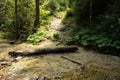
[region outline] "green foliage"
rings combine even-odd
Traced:
[[[57,41],[59,38],[59,34],[60,33],[56,32],[51,36],[51,38],[53,41]]]
[[[0,0],[0,26],[1,26],[4,21],[4,16],[5,18],[4,14],[5,16],[5,10],[6,0]],[[0,31],[2,28],[0,27]]]
[[[41,5],[41,9],[42,7],[43,9],[51,11],[52,13],[53,14],[58,11],[63,11],[67,8],[68,4],[68,0],[48,0],[44,1],[45,2]]]
[[[17,4],[18,8],[18,15],[17,13],[18,19],[18,23],[17,27],[19,31],[18,35],[20,39],[26,38],[32,31],[33,30],[34,18],[34,3],[33,5],[34,1],[32,0],[27,1],[21,0],[19,1],[18,2],[18,6]],[[10,34],[8,37],[14,38],[15,39],[17,35],[15,36],[16,31],[14,30],[16,30],[15,27],[15,15],[14,0],[6,0],[8,1],[4,2],[5,6],[4,4],[5,9],[4,20],[0,27],[2,31],[11,33],[11,37]]]
[[[15,33],[5,32],[2,34],[0,34],[1,35],[0,38],[6,39],[10,39],[13,40],[13,38],[17,35]]]
[[[116,1],[110,0],[75,0],[73,6],[74,4],[73,8],[74,12],[74,16],[76,19],[76,23],[79,27],[79,25],[82,26],[88,26],[90,21],[90,15],[92,18],[91,17],[93,23],[93,21],[97,21],[95,20],[97,16],[104,13],[105,12],[106,12],[108,5],[115,2]]]
[[[75,19],[73,11],[73,9],[69,8],[66,10],[65,16],[62,22],[65,24],[71,25],[69,24],[75,23]]]
[[[64,23],[62,24],[70,25],[75,23],[75,18],[73,17],[65,17],[62,22]]]
[[[59,11],[63,11],[67,9],[69,2],[68,4],[68,0],[57,0],[57,2],[59,5]]]
[[[35,17],[35,0],[18,0],[17,6],[18,12],[17,17],[18,17],[17,21],[18,21],[17,27],[19,31],[18,32],[19,39],[27,38],[28,35],[32,33],[34,29],[33,29]],[[16,32],[15,29],[16,31],[15,24],[15,4],[14,0],[0,0],[0,20],[1,18],[0,25],[0,30],[2,31],[11,33],[11,35],[14,35],[10,37],[15,38],[14,33]],[[51,18],[51,16],[54,16],[58,11],[62,11],[66,9],[67,7],[68,1],[66,0],[40,0],[40,26],[44,26],[48,25],[49,22]]]
[[[40,5],[42,5],[43,4],[45,0],[40,0]]]
[[[44,6],[46,10],[50,10],[52,12],[56,11],[56,9],[57,11],[59,7],[57,6],[59,6],[56,0],[51,0]]]
[[[45,10],[41,8],[40,11],[40,25],[44,25],[48,23],[49,21],[50,15],[51,17],[51,12],[47,10]]]
[[[80,45],[91,48],[96,49],[99,51],[101,51],[110,54],[120,55],[120,23],[120,5],[119,7],[120,1],[116,0],[110,0],[104,1],[104,0],[96,2],[98,1],[93,0],[92,11],[92,27],[87,27],[91,24],[88,23],[90,22],[89,5],[88,6],[89,1],[87,0],[76,0],[75,3],[75,7],[74,5],[73,12],[74,16],[72,17],[76,18],[77,28],[71,31],[69,35],[70,35],[66,40],[66,44],[75,44]],[[88,26],[86,27],[81,27],[83,26]],[[94,7],[96,6],[97,8]],[[66,19],[68,20],[67,17]],[[107,11],[104,11],[105,10]]]
[[[7,1],[9,2],[5,2],[5,3],[7,6],[4,5],[5,9],[6,7],[5,12],[9,14],[4,14],[4,22],[2,23],[5,23],[1,25],[1,30],[5,31],[9,31],[8,32],[10,31],[13,32],[13,24],[14,18],[13,20],[14,16],[13,14],[14,12],[14,6],[10,5],[14,3],[11,1]]]
[[[31,35],[27,38],[27,42],[29,43],[36,44],[42,40],[45,36],[46,34],[46,30],[43,28],[39,28],[37,32]]]
[[[42,40],[43,40],[43,39],[45,36],[47,32],[47,30],[46,29],[49,22],[49,18],[50,19],[52,15],[51,16],[51,11],[43,9],[44,8],[40,8],[40,27],[36,33],[35,31],[35,33],[28,36],[27,41],[29,43],[36,44]]]
[[[19,32],[20,38],[25,38],[32,32],[33,28],[34,20],[34,11],[33,13],[34,9],[33,6],[35,5],[33,3],[35,2],[33,0],[25,1],[21,0],[18,4],[18,27],[20,31]],[[24,37],[25,35],[23,34],[29,34],[27,35],[26,36],[26,37]]]
[[[73,9],[69,8],[68,7],[66,17],[69,17],[74,16]]]
[[[76,0],[74,5],[75,5],[73,9],[74,10],[74,14],[76,15],[74,15],[76,20],[76,24],[80,25],[82,23],[83,25],[84,20],[86,22],[88,20],[89,16],[89,0]]]
[[[45,19],[52,13],[50,11],[46,10],[45,10],[41,8],[40,11],[40,12],[41,19]]]
[[[111,48],[115,50],[116,50],[116,53],[120,48],[120,40],[119,42],[120,38],[117,37],[120,36],[120,34],[115,33],[115,32],[111,34],[108,36],[109,35],[105,33],[107,32],[103,32],[101,29],[101,32],[99,28],[103,29],[102,28],[104,27],[99,27],[101,26],[94,28],[90,29],[92,28],[81,28],[73,30],[70,32],[70,38],[69,36],[66,40],[66,44],[70,45],[75,44],[77,44],[88,47],[90,46],[94,48],[96,48],[94,47],[98,48],[103,51],[105,48],[105,50],[108,54],[109,51],[109,53],[111,52]],[[114,39],[113,37],[114,35]]]

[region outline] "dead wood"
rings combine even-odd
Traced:
[[[50,53],[61,53],[70,52],[74,52],[79,49],[77,48],[79,47],[73,46],[64,46],[66,47],[62,47],[50,48],[38,49],[31,51],[15,51],[9,52],[9,55],[14,56],[27,56],[36,55],[40,55]]]
[[[83,63],[76,61],[70,58],[65,56],[61,56],[61,58],[68,60],[74,63],[79,65],[83,65]]]
[[[83,71],[85,70],[85,64],[81,62],[75,60],[69,57],[65,56],[61,56],[61,58],[65,59],[74,63],[80,66],[82,72]]]

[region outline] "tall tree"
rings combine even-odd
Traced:
[[[37,27],[38,26],[40,25],[39,16],[39,0],[37,0],[35,1],[36,7],[36,18],[34,23],[35,31]]]
[[[90,27],[92,27],[92,0],[90,0]]]
[[[18,0],[15,0],[15,27],[16,39],[20,38],[19,37],[18,34],[19,36],[18,31],[18,7],[17,6]]]
[[[0,27],[3,22],[4,22],[5,18],[5,10],[6,0],[0,0]],[[1,30],[1,29],[0,28],[0,30]]]
[[[81,23],[86,25],[87,23],[87,27],[89,23],[89,26],[93,26],[90,24],[92,24],[94,20],[92,19],[94,19],[100,14],[104,13],[106,10],[108,6],[108,4],[112,1],[110,0],[75,0],[75,4],[74,13],[76,17],[76,20],[77,24],[81,25],[79,24]]]

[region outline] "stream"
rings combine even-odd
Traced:
[[[49,54],[36,56],[26,57],[20,56],[16,58],[12,58],[7,54],[11,51],[28,51],[33,49],[50,47],[63,46],[64,46],[63,44],[57,45],[59,42],[54,42],[48,39],[46,39],[46,40],[39,43],[40,44],[35,45],[24,43],[14,44],[10,44],[6,42],[4,42],[4,40],[0,42],[0,63],[5,62],[11,62],[8,64],[2,65],[1,63],[0,68],[0,80],[120,80],[120,57],[109,55],[102,54],[94,51],[88,50],[84,49],[86,48],[79,47],[79,49],[75,52],[71,53]],[[51,23],[51,28],[49,31],[53,34],[52,32],[57,31],[61,33],[60,38],[62,41],[65,39],[67,34],[65,33],[61,30],[59,29],[65,29],[62,27],[66,27],[62,24],[62,20],[59,18],[54,18],[52,22]],[[61,56],[66,56],[78,62],[82,63],[83,66],[77,64],[69,60],[61,58]],[[16,59],[16,61],[13,60]]]

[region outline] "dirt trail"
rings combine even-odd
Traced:
[[[43,80],[43,76],[44,78],[46,77],[51,79],[52,80],[120,80],[120,57],[119,57],[108,55],[101,54],[94,51],[87,50],[83,48],[79,47],[79,49],[78,51],[74,53],[54,54],[51,53],[51,54],[36,56],[30,57],[18,57],[17,60],[18,58],[17,62],[12,62],[11,64],[7,65],[1,65],[0,68],[0,80],[38,80],[37,77],[40,80]],[[19,51],[24,50],[30,50],[38,48],[52,47],[56,47],[56,43],[58,43],[47,39],[48,40],[46,40],[42,42],[37,45],[28,44],[24,43],[16,44],[11,45],[11,44],[5,42],[1,42],[0,45],[0,62],[5,61],[12,61],[13,59],[8,56],[8,52],[11,51],[15,50]],[[66,28],[66,26],[62,24],[62,19],[60,18],[54,18],[52,22],[51,21],[51,26],[50,30],[51,34],[48,35],[50,35],[54,33],[56,31],[60,32],[60,40],[57,41],[65,41],[63,40],[67,37],[66,31],[71,28]],[[61,58],[61,56],[66,56],[72,59],[81,63],[84,65],[84,68],[83,71],[81,66],[70,61],[65,59]],[[2,66],[5,66],[5,68],[2,68]]]

